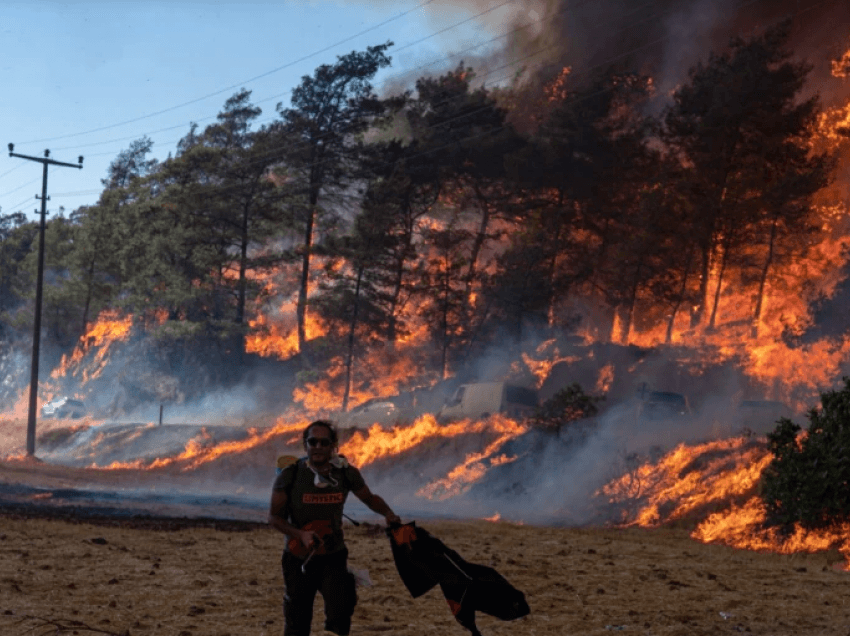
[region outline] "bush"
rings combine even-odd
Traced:
[[[769,449],[775,457],[761,475],[761,496],[767,508],[767,522],[771,525],[778,525],[789,531],[796,522],[805,529],[823,529],[850,520],[850,417],[850,379],[844,377],[844,389],[822,393],[820,410],[814,408],[806,415],[810,421],[806,435],[799,435],[802,428],[786,418],[779,420],[777,428],[768,435]]]
[[[531,419],[532,426],[556,432],[565,426],[575,421],[595,416],[598,412],[597,404],[606,398],[586,395],[579,384],[574,383],[559,391],[539,407]]]

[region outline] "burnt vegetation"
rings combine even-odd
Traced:
[[[104,309],[132,315],[151,357],[164,366],[223,381],[238,375],[246,353],[246,335],[268,299],[271,282],[295,300],[300,369],[308,376],[337,358],[345,363],[344,407],[348,405],[353,361],[371,349],[392,350],[416,324],[426,323],[431,346],[424,363],[432,381],[446,377],[491,343],[519,342],[532,328],[570,329],[575,315],[562,308],[580,301],[594,305],[613,336],[627,343],[630,331],[665,323],[669,341],[678,315],[689,311],[691,323],[722,328],[718,294],[730,284],[752,291],[751,330],[757,332],[766,286],[781,267],[816,244],[823,221],[814,198],[830,184],[836,163],[832,151],[818,147],[816,124],[822,109],[818,96],[802,97],[810,67],[788,50],[788,24],[751,39],[738,39],[694,68],[661,108],[651,79],[622,67],[574,81],[566,70],[538,90],[521,84],[487,90],[476,82],[474,70],[462,65],[440,77],[420,78],[414,91],[380,99],[369,82],[390,60],[391,42],[342,56],[305,77],[272,123],[254,127],[261,112],[245,89],[227,100],[216,121],[202,129],[194,124],[166,161],[150,160],[151,140],[139,139],[112,162],[99,202],[52,219],[47,232],[44,336],[56,351],[68,351]],[[31,325],[36,227],[17,212],[0,217],[0,334],[9,343]],[[311,315],[322,320],[326,335],[310,339],[307,321]],[[719,278],[715,291],[706,288],[711,275]]]

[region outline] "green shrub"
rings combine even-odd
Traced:
[[[850,379],[844,377],[844,389],[825,392],[821,396],[821,409],[812,408],[807,415],[809,422],[807,434],[799,435],[802,428],[786,418],[779,420],[777,428],[768,435],[769,449],[775,457],[762,474],[760,493],[767,509],[767,523],[788,530],[796,523],[806,529],[823,529],[850,520],[850,433]]]

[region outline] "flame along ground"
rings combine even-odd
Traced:
[[[837,549],[847,559],[844,568],[850,570],[850,523],[825,531],[807,531],[798,526],[788,535],[781,535],[776,529],[763,527],[766,516],[764,504],[755,492],[760,475],[772,458],[763,440],[743,436],[693,445],[681,444],[656,461],[643,463],[602,487],[597,494],[620,509],[625,518],[623,526],[656,527],[701,517],[691,534],[693,538],[706,543],[718,543],[742,549],[771,551],[786,554]],[[704,510],[717,509],[703,518]]]
[[[436,452],[446,453],[436,448],[446,441],[461,439],[483,442],[484,450],[467,453],[445,475],[419,488],[416,494],[424,500],[444,500],[464,493],[491,468],[517,459],[500,451],[507,442],[527,432],[527,427],[499,414],[476,422],[465,420],[445,425],[438,424],[432,415],[424,415],[410,425],[387,430],[375,425],[367,430],[341,430],[340,452],[360,469],[367,469],[382,461],[395,462],[406,453],[416,453],[424,457]],[[281,418],[272,427],[248,430],[245,439],[214,442],[209,434],[190,439],[183,450],[170,456],[148,460],[118,461],[105,465],[91,464],[88,469],[102,471],[137,470],[154,472],[166,470],[196,474],[204,471],[219,472],[222,482],[228,479],[220,470],[236,461],[255,463],[262,452],[302,454],[301,433],[311,420]],[[156,425],[148,424],[122,440],[126,444]],[[105,434],[101,433],[91,440],[90,446],[96,448]],[[268,472],[273,462],[269,461],[264,471],[261,465],[259,472]]]

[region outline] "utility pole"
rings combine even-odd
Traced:
[[[33,457],[35,450],[36,415],[38,386],[40,339],[43,289],[44,251],[46,221],[47,183],[48,165],[53,165],[77,168],[82,169],[83,156],[78,156],[78,164],[74,164],[57,161],[49,158],[50,151],[45,149],[43,158],[35,157],[14,153],[14,144],[8,143],[9,156],[43,163],[43,177],[41,201],[37,278],[35,306],[30,389],[27,431],[27,455]]]

